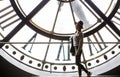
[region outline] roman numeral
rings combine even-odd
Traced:
[[[90,52],[90,56],[94,55],[93,52],[97,52],[98,53],[105,49],[107,46],[104,41],[100,33],[98,32],[94,34],[88,37],[87,36],[88,45]]]
[[[28,15],[15,27],[3,40],[0,41],[3,42],[7,42],[20,30],[21,30],[26,23],[29,23],[29,20],[37,13],[50,1],[48,0],[44,0],[40,2]],[[13,0],[9,0],[12,2],[10,3],[14,3],[16,1]],[[4,46],[4,44],[0,44],[0,48]]]
[[[10,5],[6,7],[1,10],[0,11],[0,26],[2,30],[3,30],[9,26],[20,20],[21,19],[17,17],[17,15],[13,9],[10,9],[13,7]]]
[[[30,53],[32,49],[37,36],[37,33],[35,33],[28,41],[22,48],[25,50],[28,48],[26,47],[29,47],[28,50]],[[31,42],[32,42],[32,44],[28,44]]]
[[[62,56],[64,62],[65,61],[69,61],[70,59],[70,53],[69,51],[70,47],[68,43],[67,53],[65,53],[66,48],[65,50],[66,46],[65,48],[64,44],[62,40],[59,48],[58,53],[56,60],[59,61],[60,60],[60,56]]]
[[[118,25],[120,25],[120,7],[119,9],[112,20],[112,22]]]

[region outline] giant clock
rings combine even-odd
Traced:
[[[114,62],[118,61],[120,50],[120,0],[3,0],[1,1],[0,2],[0,48],[1,48],[0,52],[1,56],[19,68],[36,75],[69,75],[73,76],[77,75],[77,67],[75,64],[74,56],[71,55],[69,51],[70,50],[70,46],[69,37],[74,34],[75,30],[75,23],[81,19],[84,23],[84,27],[83,31],[84,35],[84,42],[83,49],[84,51],[82,55],[82,62],[88,70],[89,70],[95,75],[100,74],[109,70],[119,65],[120,61],[115,64],[111,66],[109,64],[114,63]]]

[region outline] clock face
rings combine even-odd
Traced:
[[[73,35],[76,30],[75,29],[75,22],[77,22],[81,19],[84,23],[84,27],[83,31],[84,35],[84,41],[82,58],[82,62],[88,70],[93,70],[91,69],[99,68],[105,64],[110,62],[112,60],[119,55],[120,51],[120,0],[66,0],[7,0],[9,1],[4,0],[0,2],[0,38],[1,42],[0,44],[1,50],[14,59],[19,62],[19,63],[24,65],[35,70],[40,71],[40,74],[43,73],[57,74],[55,73],[63,74],[61,73],[68,74],[66,73],[76,74],[77,70],[77,66],[75,64],[75,57],[70,54],[70,46],[69,37]],[[99,74],[104,72],[99,70],[100,72],[94,74]],[[107,71],[113,68],[112,67],[106,70]],[[36,74],[39,75],[39,73]]]

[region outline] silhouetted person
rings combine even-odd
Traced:
[[[78,21],[80,22],[76,23],[76,31],[73,37],[72,38],[72,46],[71,50],[72,48],[71,52],[73,56],[74,55],[75,56],[75,60],[76,64],[78,67],[79,77],[81,77],[81,72],[82,70],[86,72],[87,76],[90,77],[91,73],[81,64],[81,57],[83,50],[82,51],[83,43],[83,34],[81,30],[82,28],[83,30],[83,22],[82,21]],[[74,51],[75,49],[75,53]]]

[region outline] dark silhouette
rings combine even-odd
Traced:
[[[81,72],[82,70],[86,72],[87,76],[90,77],[91,73],[81,64],[81,55],[83,51],[82,49],[83,45],[83,34],[81,30],[83,29],[83,22],[82,21],[78,21],[80,22],[76,23],[76,31],[74,35],[71,40],[71,48],[70,52],[71,52],[73,56],[75,56],[76,61],[75,59],[76,64],[78,67],[79,77],[81,77]]]

